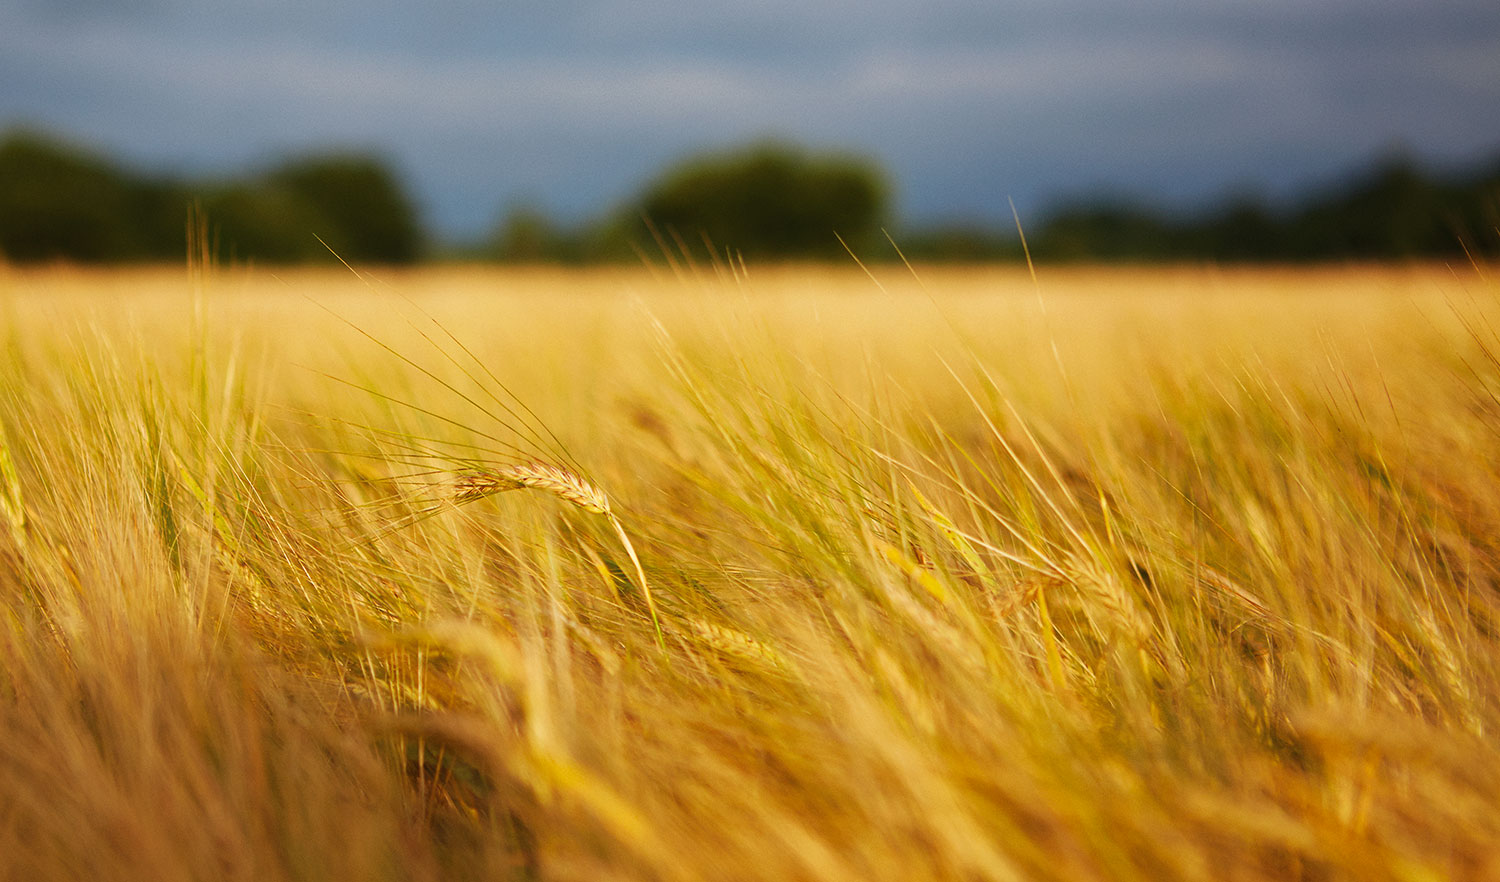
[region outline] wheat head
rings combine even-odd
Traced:
[[[524,488],[543,490],[595,514],[610,514],[610,504],[608,498],[602,490],[579,475],[561,467],[541,462],[530,462],[460,475],[455,479],[453,498],[455,502],[464,503],[505,491]]]
[[[537,461],[460,474],[455,478],[452,500],[460,504],[483,498],[495,493],[524,488],[544,490],[589,512],[606,516],[612,525],[636,572],[639,586],[646,601],[658,642],[666,648],[655,601],[638,556],[618,517],[612,512],[608,498],[603,490],[576,473],[560,466]]]

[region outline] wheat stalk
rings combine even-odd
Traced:
[[[659,643],[665,645],[655,602],[638,556],[619,519],[612,511],[608,498],[603,490],[580,475],[565,468],[545,462],[535,461],[464,473],[455,478],[452,501],[460,505],[498,493],[523,488],[542,490],[590,512],[607,516],[634,567]]]

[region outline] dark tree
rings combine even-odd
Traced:
[[[664,236],[677,240],[668,244],[702,254],[710,248],[721,257],[726,251],[754,258],[795,258],[836,257],[845,253],[838,236],[857,249],[872,247],[886,218],[888,200],[883,175],[868,161],[843,156],[810,154],[785,145],[764,144],[743,151],[695,157],[674,168],[647,188],[637,204],[638,213]]]
[[[318,220],[318,226],[302,229],[302,234],[321,250],[312,236],[316,233],[341,257],[352,262],[409,263],[421,256],[423,236],[415,207],[391,171],[372,157],[350,154],[339,154],[294,160],[271,173],[265,182],[269,190],[282,192],[303,206],[293,217]]]
[[[1076,204],[1053,211],[1034,238],[1033,251],[1040,258],[1066,261],[1089,260],[1148,260],[1172,257],[1176,231],[1167,219],[1150,210],[1122,202],[1101,202],[1093,204]]]
[[[1293,220],[1292,246],[1308,256],[1332,256],[1367,259],[1380,258],[1405,258],[1456,251],[1458,242],[1451,217],[1445,217],[1444,195],[1438,184],[1426,176],[1406,157],[1395,157],[1321,199],[1311,201]]]
[[[503,261],[522,263],[553,262],[574,262],[581,258],[577,234],[564,229],[538,208],[520,205],[508,211],[493,235],[488,250],[495,257]]]
[[[17,133],[0,142],[0,254],[17,262],[62,259],[89,261],[119,260],[140,256],[141,246],[132,234],[129,215],[132,186],[126,175],[107,161],[80,150],[28,133]]]
[[[213,190],[203,195],[201,204],[208,226],[210,241],[217,258],[231,264],[251,261],[290,263],[333,260],[332,256],[315,236],[342,241],[342,231],[305,198],[283,187],[254,184],[234,183]]]

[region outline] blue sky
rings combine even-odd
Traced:
[[[478,235],[513,202],[525,201],[576,221],[629,197],[653,172],[689,152],[773,136],[870,155],[891,172],[901,214],[909,219],[1008,218],[1011,197],[1027,217],[1058,197],[1099,190],[1188,206],[1234,190],[1280,197],[1400,148],[1436,164],[1464,163],[1500,153],[1500,4],[1490,0],[1115,0],[1059,0],[1055,2],[768,0],[756,3],[590,0],[505,4],[472,0],[3,0],[0,4],[0,127],[25,123],[92,144],[146,169],[207,174],[245,171],[288,152],[335,146],[378,150],[403,174],[432,226],[450,236]]]

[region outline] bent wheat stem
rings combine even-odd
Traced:
[[[572,471],[549,463],[533,461],[459,475],[454,481],[453,502],[460,504],[483,498],[496,493],[525,488],[542,490],[567,501],[591,513],[604,515],[608,518],[633,566],[640,589],[645,600],[659,644],[665,645],[657,608],[640,560],[621,522],[612,510],[607,496],[602,489]]]

